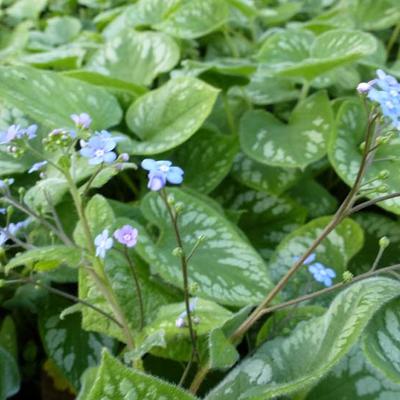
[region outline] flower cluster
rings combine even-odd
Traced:
[[[115,230],[113,234],[114,238],[121,244],[129,248],[134,247],[137,243],[138,234],[138,230],[130,225],[125,225],[119,229]],[[113,247],[114,241],[112,237],[110,237],[108,229],[104,229],[100,234],[96,236],[94,242],[96,249],[96,256],[104,259],[108,250],[109,250]]]
[[[369,82],[360,83],[357,88],[358,92],[362,94],[366,94],[369,99],[379,104],[384,116],[388,118],[396,129],[400,130],[400,85],[394,77],[386,74],[381,70],[377,70],[377,78]]]
[[[17,139],[23,139],[25,138],[29,140],[35,138],[36,136],[37,129],[37,125],[33,124],[34,125],[31,125],[26,128],[22,128],[18,125],[11,125],[6,131],[2,132],[0,132],[0,144],[8,144],[13,141]]]
[[[179,167],[173,166],[171,161],[163,160],[158,161],[151,159],[144,159],[141,164],[142,168],[148,171],[148,188],[153,191],[158,191],[165,187],[166,183],[168,182],[172,184],[179,184],[183,182],[183,177],[184,171]]]
[[[336,276],[336,274],[334,270],[330,268],[326,267],[320,262],[315,262],[316,256],[313,252],[309,257],[307,257],[303,264],[308,266],[308,270],[313,276],[316,281],[322,283],[327,287],[332,286],[333,280]],[[298,257],[295,258],[298,259]]]

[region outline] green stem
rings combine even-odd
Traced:
[[[226,91],[223,91],[222,94],[222,98],[225,111],[228,124],[231,134],[236,134],[236,131],[234,118],[230,108],[229,101],[229,99]]]
[[[64,171],[74,203],[76,209],[78,213],[79,219],[81,221],[86,241],[86,245],[89,253],[95,261],[94,268],[85,268],[95,282],[98,288],[111,307],[121,327],[129,350],[133,350],[135,346],[133,337],[130,330],[128,323],[122,310],[115,296],[111,285],[102,265],[96,256],[96,251],[89,224],[86,215],[84,206],[82,199],[69,171]]]
[[[124,245],[124,254],[134,278],[135,285],[139,303],[140,313],[140,329],[141,331],[144,327],[145,323],[144,312],[144,307],[142,294],[140,285],[136,269],[129,255],[127,248]]]
[[[399,22],[394,29],[390,38],[387,45],[387,56],[389,59],[391,51],[399,36],[400,32],[400,22]]]
[[[168,201],[167,194],[164,188],[160,192],[160,196],[165,204],[172,223],[178,247],[181,249],[181,254],[180,258],[181,264],[181,270],[183,278],[184,299],[187,319],[189,332],[191,340],[192,346],[192,353],[196,359],[199,364],[200,359],[197,347],[196,333],[193,326],[193,322],[191,317],[190,304],[189,284],[188,273],[188,264],[186,255],[184,250],[177,219],[177,216],[172,209]]]

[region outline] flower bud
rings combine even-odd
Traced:
[[[384,236],[380,238],[379,243],[380,248],[384,249],[388,247],[390,243],[390,239],[388,237]]]
[[[372,86],[370,82],[362,82],[358,84],[357,88],[357,92],[362,95],[363,95],[367,94],[370,90]]]
[[[184,318],[180,317],[175,321],[175,324],[178,329],[179,328],[184,328],[186,326],[186,322]]]
[[[0,288],[5,286],[6,284],[6,280],[2,279],[0,279]]]
[[[379,176],[378,174],[379,179],[384,180],[389,178],[390,174],[391,173],[387,170],[382,170],[379,174]]]
[[[350,283],[352,280],[353,278],[353,274],[349,271],[347,270],[343,272],[342,277],[344,283]]]
[[[177,248],[173,249],[172,254],[173,256],[180,257],[183,255],[183,249],[180,247],[175,247]]]
[[[197,292],[199,288],[199,284],[195,282],[194,282],[190,284],[189,291],[191,293],[195,293]]]
[[[382,185],[377,188],[377,192],[380,193],[386,193],[388,190],[388,186],[384,184]]]
[[[180,213],[182,212],[184,208],[184,204],[182,202],[178,202],[175,206],[175,211],[176,213]]]

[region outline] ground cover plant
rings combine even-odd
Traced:
[[[0,400],[33,398],[95,400],[149,399],[216,400],[250,399],[333,400],[397,400],[400,396],[400,83],[400,2],[389,0],[0,0],[0,260]]]

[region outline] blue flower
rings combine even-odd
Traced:
[[[3,246],[8,239],[8,237],[4,231],[0,231],[0,247]]]
[[[179,167],[173,166],[171,161],[165,160],[156,161],[152,159],[144,159],[141,164],[142,168],[149,171],[148,176],[149,181],[148,183],[148,187],[150,190],[157,191],[163,188],[166,184],[168,182],[172,184],[178,184],[182,183],[184,171]]]
[[[28,171],[29,175],[30,174],[37,171],[41,170],[42,168],[48,164],[48,161],[43,161],[33,164],[32,166]]]
[[[377,78],[367,83],[360,84],[358,87],[359,92],[366,93],[369,99],[375,102],[379,103],[384,116],[391,120],[391,122],[395,128],[400,130],[400,85],[394,77],[386,74],[381,70],[377,70]]]
[[[89,159],[89,164],[93,165],[97,165],[103,163],[111,163],[115,161],[117,157],[115,152],[113,151],[116,147],[116,143],[110,133],[104,130],[96,133],[87,142],[81,141],[83,147],[80,151],[81,156]]]
[[[109,233],[108,229],[104,229],[102,233],[96,236],[94,243],[96,247],[96,256],[104,259],[107,251],[113,246],[113,240],[110,236],[109,238]]]
[[[18,138],[22,138],[26,137],[29,141],[30,140],[36,137],[36,134],[38,127],[36,124],[33,124],[23,129],[22,130],[17,136]]]
[[[92,120],[89,114],[85,113],[80,113],[82,114],[73,114],[70,116],[73,121],[78,128],[88,129],[92,121]]]
[[[175,322],[176,327],[181,328],[185,327],[186,325],[187,314],[185,309],[180,315],[179,315]],[[190,301],[189,305],[189,309],[190,313],[194,312],[196,308],[198,300],[198,298],[194,298]]]
[[[308,265],[308,270],[313,276],[316,281],[322,283],[327,287],[332,286],[333,280],[336,276],[335,270],[326,267],[322,264],[318,262],[315,262],[316,257],[315,253],[313,253],[307,257],[303,264],[304,265]],[[295,257],[295,261],[299,259],[299,257]]]
[[[7,178],[5,179],[0,179],[0,191],[3,190],[3,191],[8,189],[9,187],[9,186],[13,184],[15,180],[12,178]]]
[[[21,135],[23,131],[20,127],[19,125],[11,125],[6,131],[2,132],[0,132],[0,144],[6,144],[17,138]]]

